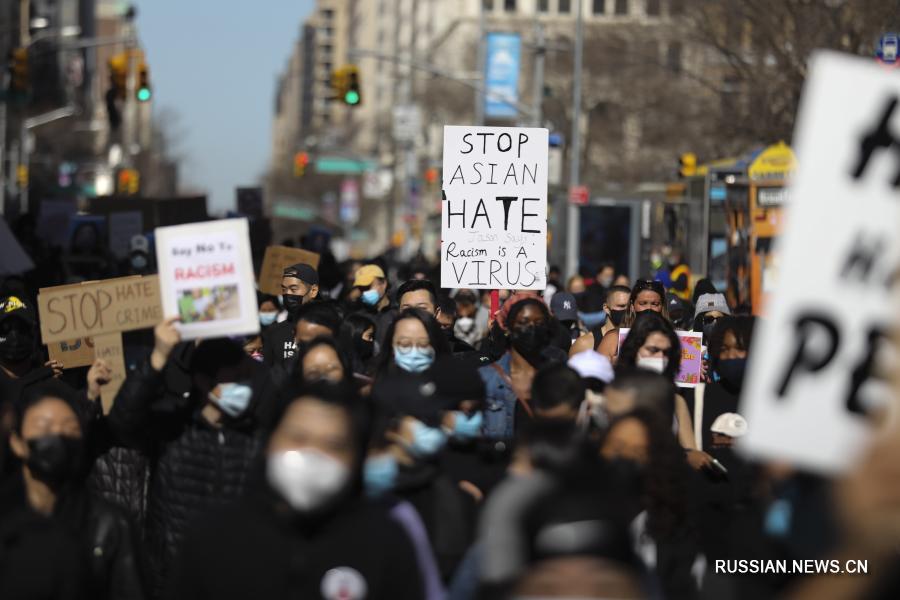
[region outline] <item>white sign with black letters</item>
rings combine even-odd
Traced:
[[[888,336],[898,321],[896,289],[900,272],[900,110],[900,77],[871,61],[830,52],[814,54],[801,102],[794,140],[799,164],[789,195],[779,277],[753,347],[741,408],[750,429],[739,446],[755,459],[787,461],[802,468],[822,473],[835,473],[852,467],[872,435],[867,414],[891,400],[890,388],[884,380],[884,357],[889,355]]]
[[[548,129],[445,126],[444,131],[441,265],[441,288],[516,289],[543,290],[546,286],[548,140]]]

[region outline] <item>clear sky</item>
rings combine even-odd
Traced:
[[[182,184],[209,193],[209,212],[220,212],[234,207],[234,187],[256,183],[270,158],[271,125],[277,76],[284,68],[299,34],[302,21],[313,9],[314,0],[264,0],[252,1],[192,0],[136,0],[139,34],[148,59],[154,91],[154,112],[172,110],[177,116],[173,128],[180,139],[178,148],[183,158],[180,175]]]

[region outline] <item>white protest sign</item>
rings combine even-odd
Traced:
[[[871,435],[866,412],[890,399],[890,390],[880,378],[879,363],[898,318],[894,296],[900,265],[900,186],[900,78],[871,61],[825,51],[812,56],[794,137],[800,166],[792,184],[781,248],[782,256],[778,283],[755,340],[740,409],[750,427],[739,448],[758,459],[786,461],[816,472],[835,473],[853,466]]]
[[[258,333],[259,325],[247,219],[227,219],[215,221],[159,228],[155,230],[157,259],[163,312],[166,317],[178,316],[182,319],[179,328],[183,339],[193,339]]]
[[[543,290],[546,286],[548,142],[548,129],[446,126],[444,130],[441,265],[441,288],[514,289]]]

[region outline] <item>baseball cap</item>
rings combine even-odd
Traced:
[[[10,317],[17,317],[22,319],[31,324],[36,323],[36,317],[33,308],[27,305],[17,296],[9,296],[0,299],[0,321]]]
[[[283,272],[283,277],[296,278],[311,286],[312,285],[318,285],[319,281],[317,271],[310,265],[303,263],[298,263],[285,268]]]
[[[711,425],[710,430],[714,433],[724,434],[734,438],[745,436],[748,430],[748,425],[744,417],[737,413],[723,413],[718,416]]]
[[[369,287],[376,278],[386,279],[384,272],[378,265],[372,264],[361,266],[356,272],[353,287]]]
[[[571,293],[565,292],[558,292],[552,296],[550,305],[551,311],[556,318],[560,321],[575,321],[578,317],[578,312],[575,298]]]
[[[568,365],[577,372],[583,378],[594,378],[606,383],[610,383],[614,378],[614,371],[610,361],[607,357],[593,350],[586,350],[576,354],[569,359]]]
[[[698,297],[694,319],[708,312],[717,311],[727,315],[731,315],[725,296],[719,292],[714,294],[704,294]]]

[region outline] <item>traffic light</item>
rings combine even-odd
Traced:
[[[358,106],[362,101],[359,73],[358,67],[354,65],[347,65],[335,70],[332,74],[331,85],[335,92],[334,98],[341,101],[348,106]]]
[[[10,56],[9,67],[9,73],[10,77],[9,84],[9,89],[10,93],[22,95],[27,94],[30,86],[29,59],[27,48],[21,48],[12,49]]]
[[[691,152],[680,154],[679,161],[679,177],[684,178],[691,177],[697,174],[697,156]]]
[[[128,196],[138,195],[140,187],[140,175],[138,171],[134,169],[123,168],[119,170],[117,176],[116,189],[117,195]]]
[[[305,173],[307,167],[309,163],[309,156],[307,152],[297,152],[294,157],[294,177],[302,177]]]
[[[142,62],[138,65],[138,79],[136,93],[136,97],[139,102],[148,102],[152,97],[152,89],[150,85],[149,73],[149,69],[146,63]]]
[[[111,94],[119,99],[124,99],[127,87],[128,53],[120,53],[109,59],[108,64],[110,75],[110,86]]]

